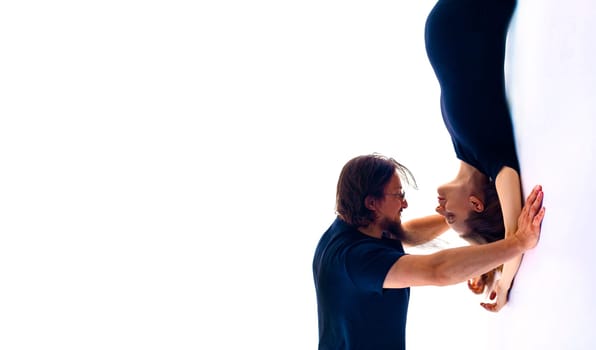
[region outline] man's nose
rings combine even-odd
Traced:
[[[439,205],[439,206],[436,207],[435,211],[439,214],[443,216],[444,216],[444,213],[445,211],[443,207]]]

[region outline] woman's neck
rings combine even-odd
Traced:
[[[480,188],[489,181],[488,177],[476,168],[465,162],[461,161],[459,170],[456,178],[458,182],[470,184],[477,188]]]

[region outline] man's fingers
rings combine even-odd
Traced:
[[[522,215],[533,217],[538,213],[542,206],[543,197],[542,186],[538,185],[534,187],[531,193],[528,197],[526,204],[522,209]]]
[[[542,191],[542,186],[540,185],[536,185],[532,190],[528,197],[527,198],[527,203],[532,203],[536,198],[538,194],[538,193]]]
[[[536,210],[542,206],[543,194],[543,192],[541,191],[539,191],[533,203],[532,202],[532,207]]]
[[[545,209],[543,206],[538,213],[533,219],[533,225],[536,226],[540,226],[545,215]]]

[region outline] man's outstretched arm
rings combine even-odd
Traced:
[[[536,246],[540,235],[540,230],[545,211],[542,205],[543,194],[540,186],[536,186],[531,192],[518,220],[518,229],[514,234],[501,240],[487,244],[446,249],[433,254],[425,255],[405,255],[398,259],[387,273],[383,288],[403,288],[412,286],[435,285],[449,285],[459,283],[490,270]]]

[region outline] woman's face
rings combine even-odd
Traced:
[[[437,188],[438,196],[438,205],[436,208],[436,212],[445,217],[446,221],[453,230],[461,234],[467,233],[468,229],[465,221],[468,217],[471,211],[477,210],[479,199],[468,191],[464,186],[452,183],[448,183]]]

